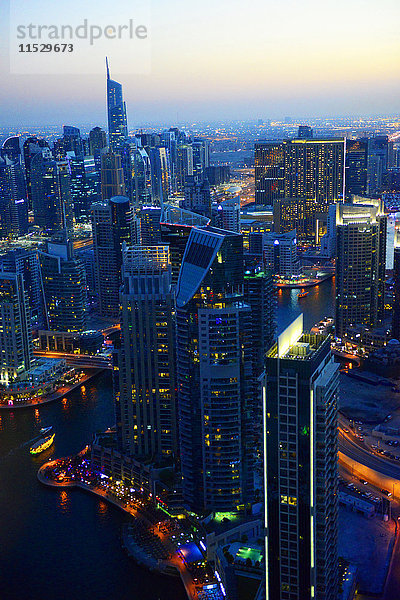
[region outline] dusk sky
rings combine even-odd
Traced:
[[[145,122],[164,120],[173,123],[177,121],[219,119],[278,118],[288,115],[296,117],[394,114],[399,113],[400,81],[400,0],[281,0],[251,0],[247,2],[235,0],[152,0],[150,28],[151,66],[149,75],[125,73],[129,55],[117,59],[110,53],[112,76],[123,84],[130,129]],[[9,70],[7,1],[2,0],[0,11],[1,126],[65,123],[105,123],[105,73],[90,75],[11,75]],[[99,10],[106,11],[114,4],[109,0],[85,2],[87,16],[94,21]],[[126,0],[127,8],[134,4]]]

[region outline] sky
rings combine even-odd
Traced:
[[[400,4],[397,0],[201,0],[85,0],[85,14],[74,17],[87,17],[94,22],[139,14],[144,7],[148,24],[148,61],[144,69],[134,66],[139,60],[129,51],[115,51],[116,45],[108,49],[113,78],[123,84],[130,128],[149,122],[164,120],[172,124],[185,121],[325,116],[366,116],[400,114]],[[33,125],[62,123],[79,124],[87,123],[104,124],[106,119],[104,58],[91,55],[97,66],[91,73],[68,73],[63,68],[56,74],[10,73],[9,1],[24,5],[22,0],[0,0],[0,126]],[[71,7],[75,0],[64,3],[52,3],[59,13],[60,22],[70,23]],[[23,0],[45,19],[49,0]]]

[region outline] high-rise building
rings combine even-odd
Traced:
[[[393,267],[394,287],[393,311],[392,318],[392,337],[399,340],[400,336],[400,231],[397,224],[395,233],[394,244],[394,263]]]
[[[177,191],[182,192],[184,188],[185,182],[187,178],[193,176],[193,147],[189,144],[183,144],[177,147],[177,167],[176,171],[177,185]]]
[[[254,439],[253,420],[253,353],[251,337],[251,308],[243,300],[243,241],[240,235],[210,227],[202,229],[192,227],[188,238],[177,285],[177,359],[180,451],[184,499],[187,505],[202,510],[230,510],[252,501],[254,489],[253,468]]]
[[[100,153],[102,149],[107,147],[107,137],[105,132],[99,127],[94,127],[89,133],[89,152],[91,156],[95,156],[95,155]]]
[[[160,205],[168,200],[170,193],[170,181],[171,177],[169,155],[167,148],[163,147],[156,147],[154,148],[150,148],[149,153],[151,168],[151,190],[152,202],[157,205]]]
[[[367,178],[368,156],[368,137],[354,140],[348,139],[346,141],[346,155],[345,178],[345,198],[350,200],[352,195],[364,196],[367,192]]]
[[[107,102],[108,124],[109,143],[111,151],[116,151],[123,144],[124,144],[128,136],[126,106],[123,100],[122,85],[110,78],[108,59],[106,59],[107,79]]]
[[[53,159],[49,150],[45,149],[40,152],[34,154],[31,160],[30,168],[32,204],[34,215],[34,223],[46,231],[54,232],[62,228],[64,221],[64,213],[58,178],[58,166],[57,161]]]
[[[125,196],[125,190],[124,173],[122,165],[121,156],[111,151],[101,155],[101,192],[102,200],[106,200],[118,196]]]
[[[24,286],[22,275],[8,272],[0,271],[0,384],[8,385],[30,368],[33,357],[33,351],[29,308]]]
[[[94,248],[96,285],[99,304],[99,311],[103,316],[118,317],[119,313],[119,289],[121,282],[122,252],[122,245],[124,241],[130,244],[131,234],[131,212],[128,198],[123,196],[116,196],[105,202],[94,203],[91,208],[92,218],[93,244]]]
[[[53,241],[47,243],[46,252],[40,252],[40,256],[47,320],[47,329],[52,331],[81,332],[86,329],[86,301],[87,297],[84,263],[73,256],[72,241]]]
[[[344,140],[339,138],[327,139],[315,139],[292,139],[284,142],[285,164],[285,176],[284,197],[289,198],[305,198],[314,200],[318,212],[325,212],[329,205],[343,199],[344,185]]]
[[[5,140],[1,149],[1,157],[5,162],[1,161],[1,171],[7,170],[9,174],[10,197],[9,202],[7,207],[9,223],[9,234],[15,237],[26,234],[28,230],[28,204],[25,180],[24,170],[22,162],[22,155],[19,141],[19,137],[15,136]],[[0,191],[0,196],[3,206],[7,197],[3,197],[3,191]],[[4,172],[1,176],[3,180]]]
[[[0,256],[0,270],[21,276],[23,281],[25,295],[28,303],[30,314],[30,321],[33,329],[43,328],[45,322],[43,286],[40,265],[39,255],[37,250],[31,249],[17,248],[7,252]]]
[[[151,201],[151,167],[149,155],[144,148],[136,148],[133,152],[132,162],[133,166],[133,199],[136,204],[139,203],[149,205]]]
[[[154,460],[176,456],[178,448],[175,367],[175,316],[174,295],[171,284],[171,274],[167,246],[123,246],[123,283],[120,297],[121,303],[121,347],[118,353],[118,370],[115,375],[118,379],[116,388],[116,415],[118,440],[121,451],[143,460],[150,458]]]
[[[217,212],[213,221],[217,227],[233,232],[240,233],[240,196],[234,196],[221,201],[217,206]]]
[[[290,278],[299,274],[299,263],[297,255],[297,234],[295,229],[287,233],[277,234],[273,232],[262,233],[262,248],[263,260],[266,270],[275,275],[279,275]]]
[[[255,143],[255,203],[262,205],[272,205],[274,200],[280,198],[284,198],[285,182],[285,156],[283,143],[278,141],[274,142],[263,141]]]
[[[318,242],[319,238],[318,214],[314,200],[306,198],[283,198],[274,200],[273,205],[273,223],[275,232],[281,234],[289,232],[296,228],[298,238],[305,241]],[[326,216],[320,215],[325,220]]]
[[[179,272],[192,226],[202,228],[210,224],[210,219],[201,215],[182,209],[170,204],[163,204],[162,213],[160,218],[161,240],[169,246],[169,254],[172,272],[172,282],[174,286],[178,283]]]
[[[386,237],[387,221],[381,201],[365,198],[353,197],[353,204],[338,204],[336,208],[336,251],[337,255],[336,266],[336,336],[341,339],[345,337],[349,328],[355,326],[365,326],[371,328],[381,325],[384,312],[384,293],[386,250]]]
[[[40,139],[35,137],[31,137],[26,139],[23,145],[23,153],[25,169],[26,183],[27,192],[28,200],[28,205],[31,210],[32,207],[31,179],[31,161],[34,155],[42,152],[43,148],[48,148],[48,144],[44,139]]]
[[[198,176],[187,176],[184,187],[184,199],[181,203],[181,207],[186,210],[211,218],[211,192],[208,180],[205,176],[202,175]]]
[[[301,314],[278,338],[277,342],[266,355],[266,368],[263,388],[265,484],[264,490],[266,543],[265,550],[266,585],[266,600],[336,600],[338,591],[337,523],[338,515],[337,470],[337,407],[338,367],[330,352],[330,336],[303,333],[303,320]]]
[[[63,125],[63,147],[65,154],[68,152],[74,152],[75,156],[79,157],[83,157],[85,153],[84,145],[81,136],[79,128],[73,126],[69,126]]]
[[[344,140],[339,138],[328,139],[304,138],[285,140],[281,142],[258,142],[255,147],[255,173],[256,187],[255,198],[256,204],[274,204],[274,215],[278,212],[280,224],[274,227],[280,234],[296,227],[300,236],[319,243],[319,235],[324,234],[326,215],[329,205],[343,200],[344,188]],[[292,221],[289,230],[285,226],[285,221]],[[300,226],[295,225],[296,220]]]
[[[276,333],[276,295],[271,274],[263,270],[260,265],[246,264],[253,261],[245,260],[244,287],[244,299],[251,309],[251,337],[253,352],[253,369],[252,378],[254,399],[253,403],[254,445],[262,452],[262,408],[260,384],[260,377],[265,367],[265,354],[275,341]]]
[[[388,154],[389,144],[388,137],[387,135],[373,137],[368,140],[368,164],[367,168],[368,186],[368,195],[373,196],[378,195],[382,192],[383,180],[388,167]]]

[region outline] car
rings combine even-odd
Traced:
[[[389,491],[385,489],[380,489],[381,493],[388,497],[391,497],[392,495],[393,494]]]
[[[362,479],[358,480],[364,485],[367,485],[368,482],[366,480]]]
[[[343,428],[343,432],[348,433],[350,432],[348,428]]]

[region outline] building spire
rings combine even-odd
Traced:
[[[106,66],[107,78],[109,81],[110,77],[109,66],[108,61],[108,57],[106,57]]]

